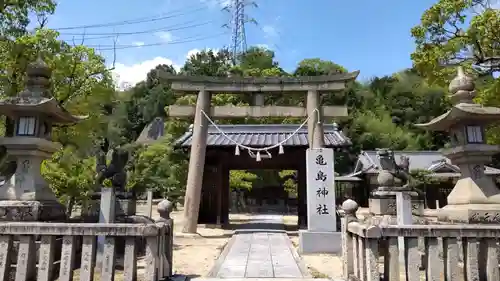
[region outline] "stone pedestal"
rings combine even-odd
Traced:
[[[397,216],[397,202],[396,197],[397,193],[405,192],[407,194],[411,197],[411,204],[412,214],[418,216],[422,216],[424,212],[424,201],[418,193],[414,191],[410,191],[406,189],[402,189],[397,191],[393,190],[389,190],[385,188],[381,187],[374,191],[369,199],[369,210],[371,214],[377,216],[386,215]]]
[[[10,138],[0,138],[0,144],[6,148],[8,155],[16,162],[11,162],[16,171],[11,177],[6,180],[0,188],[0,221],[63,221],[67,219],[65,212],[66,208],[58,202],[56,197],[40,173],[40,170],[42,161],[51,157],[52,153],[59,149],[61,145],[42,138],[10,137]]]
[[[115,215],[118,216],[128,216],[135,215],[136,213],[136,199],[116,199],[115,202]],[[89,210],[86,214],[86,216],[95,217],[99,216],[100,208],[100,201],[94,200],[90,202]]]
[[[440,209],[438,213],[438,220],[444,222],[456,223],[477,224],[500,224],[500,204],[470,204],[466,205],[448,205]]]
[[[442,150],[443,154],[459,167],[462,174],[462,178],[458,180],[447,198],[449,204],[438,210],[438,219],[441,221],[461,223],[487,223],[496,224],[500,223],[500,190],[496,185],[492,177],[484,174],[484,163],[490,162],[493,155],[500,150],[500,146],[496,146],[484,144],[466,144],[452,148]]]
[[[61,204],[56,201],[29,201],[7,200],[2,200],[0,203],[0,221],[38,221],[43,222],[47,221],[56,222],[64,222],[67,218],[65,211],[67,209]]]
[[[458,180],[454,188],[448,197],[448,205],[438,210],[438,220],[447,222],[460,223],[500,224],[500,192],[490,177],[483,176],[475,179],[469,177]]]
[[[500,224],[500,192],[490,177],[484,176],[474,180],[469,177],[458,180],[454,188],[448,197],[448,205],[438,210],[438,220],[447,222],[456,223],[485,224]]]
[[[115,196],[113,201],[115,201],[114,212],[115,216],[131,216],[136,215],[136,199],[131,197],[130,193],[126,193],[126,197],[123,193],[116,192]],[[100,198],[102,193],[98,193],[93,196],[95,198],[90,201],[86,212],[82,215],[87,218],[97,218],[99,217],[101,202]]]
[[[299,251],[301,254],[324,253],[340,253],[342,249],[342,239],[341,232],[315,231],[303,230],[299,230]]]

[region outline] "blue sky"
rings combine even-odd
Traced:
[[[418,23],[423,12],[435,2],[430,0],[407,1],[395,0],[375,1],[371,0],[353,1],[313,0],[255,0],[258,8],[249,7],[247,11],[250,17],[258,21],[257,25],[247,24],[247,45],[267,45],[276,52],[276,58],[286,70],[293,70],[299,61],[305,58],[318,58],[334,61],[351,71],[361,70],[360,79],[364,80],[373,76],[390,74],[411,66],[410,55],[414,48],[414,44],[410,34],[410,28]],[[102,53],[111,64],[113,56],[112,47],[114,38],[112,34],[118,33],[118,49],[116,55],[116,72],[120,77],[120,83],[135,83],[143,79],[147,71],[159,63],[172,63],[177,66],[182,65],[188,54],[204,48],[222,48],[230,43],[230,30],[221,27],[230,22],[230,14],[221,10],[222,0],[139,0],[60,0],[55,15],[49,19],[49,27],[54,28],[76,27],[139,19],[144,18],[143,22],[132,24],[68,29],[60,30],[62,39],[80,41],[85,33],[84,44],[102,49]]]

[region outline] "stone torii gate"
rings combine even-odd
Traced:
[[[356,72],[323,76],[299,77],[276,77],[254,78],[232,77],[182,76],[168,75],[164,78],[172,83],[171,87],[176,93],[185,94],[198,94],[196,106],[189,106],[173,105],[168,107],[167,112],[170,117],[194,117],[193,136],[189,162],[189,167],[184,206],[184,216],[185,220],[183,232],[190,233],[195,233],[197,229],[197,222],[199,211],[206,151],[209,119],[204,114],[214,119],[229,118],[242,118],[249,117],[253,118],[272,117],[310,117],[307,124],[309,148],[318,148],[324,146],[323,126],[322,117],[346,117],[348,114],[346,106],[321,106],[321,93],[340,91],[345,89],[347,83],[353,81],[357,78],[359,71]],[[263,93],[275,93],[290,94],[300,92],[307,93],[306,107],[265,105]],[[211,106],[211,95],[220,93],[253,94],[254,100],[254,106],[235,106],[231,105],[219,106]]]

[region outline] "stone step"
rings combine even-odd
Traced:
[[[206,278],[201,277],[197,278],[192,278],[189,280],[194,281],[268,281],[272,280],[281,281],[344,281],[346,280],[339,279],[317,278]]]

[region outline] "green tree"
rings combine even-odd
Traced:
[[[298,171],[292,170],[283,170],[279,172],[279,173],[284,189],[288,194],[294,196],[298,196],[297,172]]]
[[[251,190],[253,185],[253,183],[257,178],[258,177],[254,174],[245,170],[231,170],[230,173],[230,177],[229,182],[231,190]]]
[[[72,127],[59,128],[54,131],[55,140],[65,144],[70,144],[78,146],[90,145],[91,139],[87,136],[96,134],[95,119],[100,117],[100,112],[95,110],[95,105],[101,103],[105,97],[110,97],[114,93],[111,77],[102,57],[95,53],[94,49],[83,46],[72,46],[57,39],[58,33],[54,31],[45,29],[40,29],[31,34],[25,34],[17,37],[11,41],[0,41],[0,68],[8,70],[0,73],[0,92],[10,96],[16,95],[24,88],[27,65],[35,60],[39,54],[52,70],[51,84],[53,97],[63,106],[75,114],[90,115],[89,121],[83,124]]]
[[[113,117],[116,122],[117,129],[121,131],[123,138],[122,143],[134,142],[138,137],[144,128],[157,117],[166,117],[165,107],[174,103],[176,99],[170,87],[170,82],[165,80],[165,75],[175,75],[176,71],[172,66],[166,65],[158,65],[148,73],[145,81],[139,83],[130,89],[124,92],[115,108]]]
[[[188,163],[185,157],[179,151],[175,151],[172,145],[173,138],[169,134],[157,142],[138,150],[134,159],[134,163],[129,175],[129,179],[127,188],[139,192],[150,189],[156,192],[160,192],[173,201],[178,202],[183,197],[185,190],[185,185],[187,178],[187,167]]]
[[[461,64],[469,68],[473,67],[480,75],[489,75],[500,70],[500,40],[498,33],[500,26],[500,10],[493,8],[489,5],[490,1],[484,0],[466,0],[462,1],[448,0],[440,0],[424,12],[419,25],[412,28],[411,32],[417,45],[416,50],[411,57],[417,70],[432,81],[445,85],[455,73],[454,69],[446,68],[450,65]]]
[[[0,36],[3,40],[7,40],[25,33],[27,27],[30,22],[30,16],[35,15],[39,21],[40,25],[44,25],[47,16],[54,13],[56,6],[56,2],[52,0],[17,0],[15,1],[4,1],[0,2]]]
[[[224,77],[228,75],[231,68],[231,53],[227,49],[223,49],[216,51],[210,49],[206,49],[193,55],[186,61],[184,65],[181,69],[181,74],[186,75],[216,76],[220,76]]]
[[[347,70],[343,67],[331,61],[327,61],[316,58],[310,59],[305,59],[299,62],[298,66],[294,72],[294,76],[313,76],[328,75],[340,73],[347,73]]]
[[[393,123],[393,119],[387,112],[383,111],[375,113],[373,112],[368,111],[364,112],[357,112],[353,119],[352,123],[347,133],[354,141],[354,151],[367,150],[373,150],[377,148],[390,148],[394,150],[417,150],[422,146],[421,142],[423,137],[412,133],[406,128]]]
[[[8,70],[0,73],[0,92],[6,95],[13,96],[17,94],[24,88],[27,65],[35,60],[40,55],[52,70],[51,85],[51,93],[58,102],[74,114],[89,115],[87,120],[74,126],[64,127],[56,127],[53,133],[54,140],[63,144],[66,149],[55,154],[52,159],[45,162],[43,170],[44,176],[61,200],[67,204],[69,212],[75,203],[82,203],[87,199],[89,192],[94,189],[95,161],[92,157],[96,138],[102,134],[103,114],[96,106],[113,98],[114,91],[111,77],[102,57],[94,52],[96,50],[83,46],[73,46],[57,39],[58,33],[52,30],[44,29],[38,29],[31,33],[18,34],[10,40],[0,40],[0,68]]]
[[[72,212],[74,204],[84,204],[89,199],[89,195],[94,191],[95,187],[95,158],[91,157],[87,158],[78,157],[78,154],[74,148],[68,147],[55,153],[52,158],[43,162],[41,169],[42,175],[61,202],[66,205],[68,216]]]
[[[456,69],[448,66],[462,65],[468,73],[476,79],[476,86],[478,93],[477,102],[486,105],[499,106],[500,80],[492,74],[500,72],[500,38],[497,33],[500,28],[500,10],[491,7],[489,0],[468,0],[464,1],[440,0],[424,12],[419,25],[414,27],[411,31],[417,46],[412,58],[416,70],[434,84],[438,84],[446,87],[449,82],[456,74]],[[500,129],[496,125],[488,131],[488,142],[497,144],[500,140]]]

